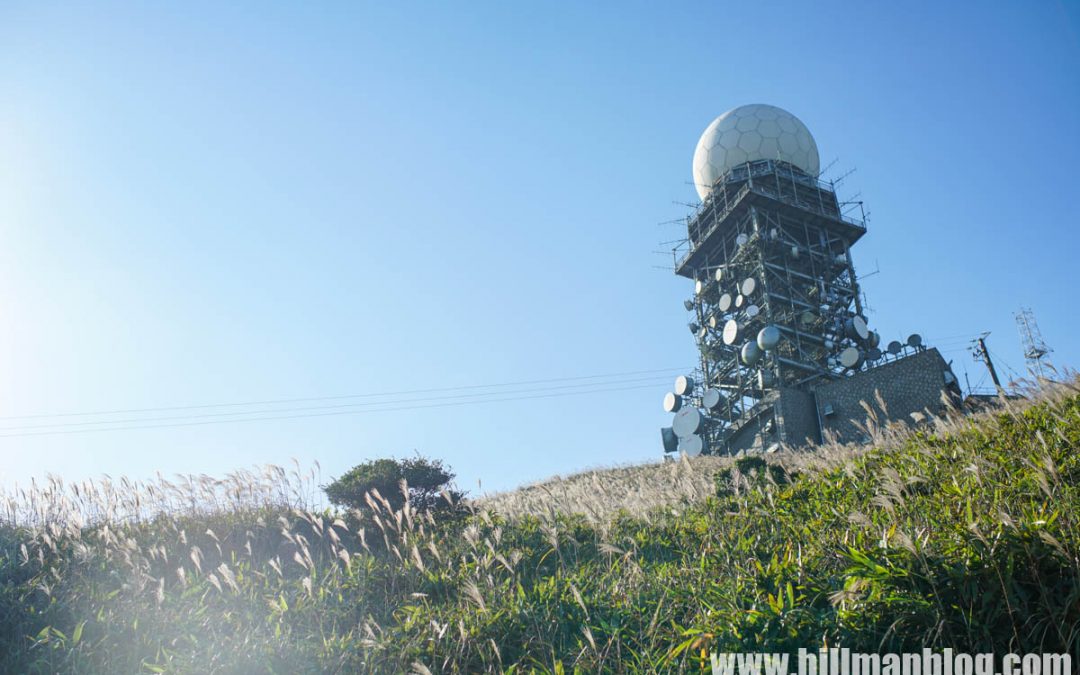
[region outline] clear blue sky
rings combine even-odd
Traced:
[[[839,192],[866,200],[871,228],[854,255],[870,299],[872,324],[888,339],[920,331],[977,381],[984,375],[956,339],[986,330],[1003,367],[1024,368],[1012,311],[1030,304],[1060,365],[1080,364],[1076,292],[1080,263],[1080,11],[1075,4],[1036,1],[981,3],[269,3],[3,3],[0,16],[0,417],[345,395],[675,368],[693,363],[696,352],[681,302],[691,291],[653,252],[680,231],[657,223],[686,215],[693,148],[712,118],[735,105],[762,101],[789,109],[807,123],[834,178],[857,166]],[[99,418],[0,419],[0,484],[40,477],[225,471],[262,463],[321,462],[324,479],[370,457],[421,452],[447,460],[466,489],[499,489],[592,466],[657,459],[669,373],[625,391],[353,415],[61,435],[10,436],[12,428]]]

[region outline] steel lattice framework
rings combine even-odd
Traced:
[[[1053,372],[1053,367],[1049,362],[1048,356],[1053,350],[1048,346],[1043,338],[1033,312],[1030,308],[1022,308],[1014,315],[1023,346],[1025,359],[1029,372],[1040,380],[1049,378],[1048,371]]]
[[[731,441],[737,435],[745,448],[747,434],[754,435],[753,446],[762,449],[787,440],[781,406],[782,391],[811,390],[817,381],[837,378],[864,365],[868,351],[881,356],[877,335],[867,330],[850,249],[866,233],[864,216],[854,219],[844,215],[833,187],[783,161],[761,160],[739,165],[717,181],[698,211],[688,219],[688,239],[675,250],[675,273],[695,281],[695,295],[684,303],[693,316],[690,325],[700,350],[699,386],[687,388],[687,407],[703,412],[698,435],[707,453],[732,452]]]

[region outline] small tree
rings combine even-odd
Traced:
[[[418,510],[435,510],[450,506],[442,495],[443,490],[449,493],[456,505],[464,494],[448,486],[455,476],[440,460],[432,460],[419,456],[414,459],[382,459],[372,460],[356,466],[323,488],[331,502],[339,506],[359,508],[365,505],[365,494],[375,489],[387,500],[393,509],[400,509],[406,502],[399,485],[402,480],[406,480],[411,505]]]

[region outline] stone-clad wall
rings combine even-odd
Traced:
[[[945,372],[950,368],[937,350],[933,348],[843,379],[819,385],[816,389],[816,407],[823,429],[823,438],[833,435],[842,442],[861,442],[867,440],[855,423],[865,423],[867,413],[860,403],[864,401],[873,407],[881,421],[901,421],[912,423],[911,413],[927,411],[936,412],[942,407],[942,393],[951,388],[945,381]],[[876,399],[875,392],[879,392],[885,403],[886,415]],[[826,409],[831,406],[832,414],[826,415]]]
[[[759,418],[748,423],[744,426],[727,441],[728,452],[732,454],[736,454],[759,452],[764,450],[762,442],[762,420]]]
[[[793,447],[817,444],[820,440],[819,425],[815,410],[815,399],[813,393],[791,388],[783,388],[780,392],[778,408],[778,415],[782,420],[782,430],[784,442]]]
[[[812,446],[832,437],[844,443],[861,442],[868,440],[858,425],[866,423],[867,413],[860,403],[865,401],[876,411],[880,423],[899,421],[912,423],[911,413],[929,411],[936,413],[942,408],[942,392],[959,393],[955,385],[946,385],[945,372],[950,368],[937,350],[932,348],[838,380],[819,384],[813,392],[784,388],[779,391],[775,401],[775,408],[783,442],[792,447]],[[762,451],[773,439],[763,440],[761,424],[764,418],[750,421],[727,441],[727,451],[736,454]],[[885,403],[886,413],[877,401],[878,391]]]

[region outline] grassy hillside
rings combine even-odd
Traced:
[[[695,672],[703,648],[733,651],[843,645],[868,651],[930,646],[991,650],[1080,652],[1080,399],[1075,388],[1061,387],[1033,406],[1021,405],[972,420],[939,421],[936,430],[909,436],[894,430],[874,430],[880,442],[859,452],[835,448],[822,459],[793,455],[773,460],[773,467],[703,461],[698,467],[714,474],[720,487],[709,490],[691,464],[638,469],[638,483],[622,474],[574,479],[567,495],[593,494],[585,517],[528,493],[495,497],[472,511],[439,520],[409,511],[389,512],[376,496],[363,514],[310,513],[311,479],[282,472],[144,485],[44,486],[8,499],[0,536],[0,672],[573,672]],[[653,492],[634,501],[624,496],[636,484]],[[553,484],[546,487],[548,499],[567,501]]]
[[[689,458],[682,454],[677,461],[673,458],[646,464],[594,469],[564,477],[557,476],[507,492],[484,496],[475,502],[475,506],[512,518],[527,516],[549,518],[577,515],[602,529],[618,515],[629,514],[644,518],[669,515],[687,506],[698,504],[716,494],[716,477],[722,474],[730,477],[737,461],[730,457],[701,456]],[[837,465],[867,450],[860,446],[826,445],[811,450],[789,450],[765,456],[764,460],[791,473],[817,472]],[[907,438],[907,426],[894,429],[875,430],[880,444],[889,445],[898,437]]]

